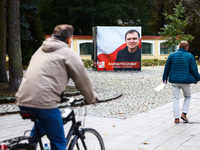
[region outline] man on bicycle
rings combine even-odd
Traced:
[[[44,41],[40,48],[36,51],[32,57],[26,73],[25,74],[22,80],[22,82],[16,95],[17,99],[17,104],[21,110],[30,110],[36,113],[39,117],[38,121],[39,125],[40,133],[45,133],[50,141],[52,150],[66,150],[66,143],[67,143],[64,132],[62,117],[57,105],[61,101],[60,96],[65,89],[68,82],[70,78],[75,82],[76,87],[84,97],[88,103],[92,103],[97,102],[93,92],[93,87],[83,63],[81,59],[76,52],[70,49],[72,41],[73,33],[73,26],[64,24],[63,25],[59,25],[54,28],[52,36]]]

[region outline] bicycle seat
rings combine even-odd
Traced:
[[[26,110],[22,110],[21,109],[20,114],[23,119],[28,119],[35,120],[39,118],[39,116],[33,112],[31,111]]]

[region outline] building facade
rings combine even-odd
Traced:
[[[170,47],[164,45],[165,40],[162,39],[161,36],[142,36],[141,42],[142,46],[142,59],[151,59],[166,60],[171,52],[172,52],[176,51],[177,47],[174,47],[174,49],[171,45]],[[73,36],[73,41],[72,46],[71,48],[79,54],[82,59],[87,59],[85,60],[92,59],[93,47],[93,45],[92,36],[75,36],[77,35]],[[48,35],[45,37],[47,38],[50,36]]]

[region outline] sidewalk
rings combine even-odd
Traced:
[[[182,122],[179,124],[174,124],[174,121],[172,109],[172,102],[163,106],[157,108],[146,113],[142,113],[132,117],[124,120],[118,119],[103,118],[91,117],[86,118],[86,127],[91,127],[99,131],[103,138],[106,146],[106,150],[175,150],[200,150],[200,93],[192,94],[192,99],[188,116],[190,122],[186,124]],[[25,130],[31,129],[33,123],[29,120],[23,121],[19,115],[9,115],[0,117],[0,141],[9,138],[17,136],[22,135]],[[182,104],[183,98],[180,102],[180,106],[182,109]],[[68,127],[65,127],[65,131],[68,132]]]

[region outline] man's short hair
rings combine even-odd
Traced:
[[[73,36],[73,30],[74,32],[73,26],[65,24],[61,24],[63,25],[58,25],[54,28],[53,33],[53,35],[63,40],[64,41],[68,38]]]
[[[126,37],[128,33],[132,33],[136,32],[138,35],[138,39],[140,39],[140,34],[137,30],[131,29],[132,30],[128,30],[125,35],[125,39],[126,41]]]
[[[189,46],[189,43],[186,41],[181,41],[179,44],[179,48],[187,49],[185,48]]]

